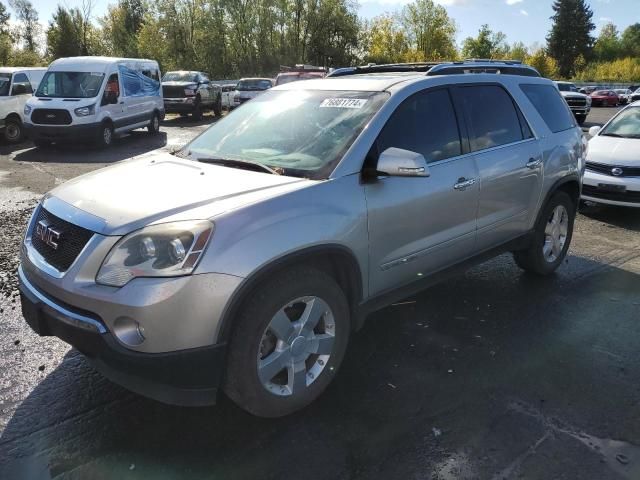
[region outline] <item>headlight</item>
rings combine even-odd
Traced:
[[[184,91],[185,95],[190,96],[194,96],[196,93],[197,87],[194,85],[190,85],[186,87],[185,87]]]
[[[95,113],[95,104],[93,104],[88,106],[77,108],[74,111],[75,115],[80,117],[92,115]]]
[[[191,274],[198,263],[210,239],[213,229],[213,224],[208,221],[186,221],[149,226],[125,236],[114,246],[104,261],[96,277],[97,283],[119,287],[123,286],[132,279],[138,277],[171,277]]]
[[[592,101],[591,97],[587,97],[587,104],[590,105],[591,105]]]
[[[26,104],[25,103],[24,109],[23,111],[24,115],[30,115],[31,111],[32,111],[32,107],[30,105]]]

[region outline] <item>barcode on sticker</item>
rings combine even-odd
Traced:
[[[366,103],[367,99],[341,98],[330,98],[322,101],[319,108],[344,108],[359,109],[363,107]]]

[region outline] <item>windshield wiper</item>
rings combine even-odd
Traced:
[[[247,160],[225,158],[209,157],[196,158],[198,162],[208,163],[237,168],[244,168],[250,170],[269,173],[276,175],[280,174],[279,172],[263,164]]]
[[[619,138],[626,138],[625,136],[615,133],[608,133],[604,132],[606,133],[601,133],[601,136],[607,136]]]

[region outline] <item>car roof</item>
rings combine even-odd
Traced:
[[[13,73],[19,71],[46,71],[48,67],[0,67],[0,73]]]
[[[245,77],[238,80],[240,81],[257,80],[261,80],[272,81],[274,80],[270,78],[260,77]]]
[[[70,57],[60,58],[52,62],[49,66],[49,70],[58,71],[62,71],[66,68],[72,67],[76,71],[80,66],[85,71],[105,71],[108,66],[118,63],[141,64],[148,64],[158,67],[157,61],[149,59],[135,58],[110,57],[98,56],[79,56],[77,57]]]
[[[175,73],[190,74],[197,74],[203,73],[205,72],[199,71],[176,70],[174,71],[169,71],[165,72],[165,76],[167,74]]]

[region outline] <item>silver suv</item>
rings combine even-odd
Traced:
[[[127,161],[74,179],[48,193],[35,210],[24,239],[19,273],[24,318],[38,334],[59,336],[85,354],[104,375],[134,391],[173,404],[202,405],[214,403],[219,388],[245,410],[260,416],[282,416],[305,406],[321,394],[339,370],[351,333],[362,326],[367,313],[414,293],[454,272],[508,250],[524,270],[548,275],[561,264],[570,245],[586,149],[581,131],[554,84],[526,65],[469,63],[374,66],[335,71],[333,78],[290,83],[264,93],[206,130],[175,155],[159,152]]]

